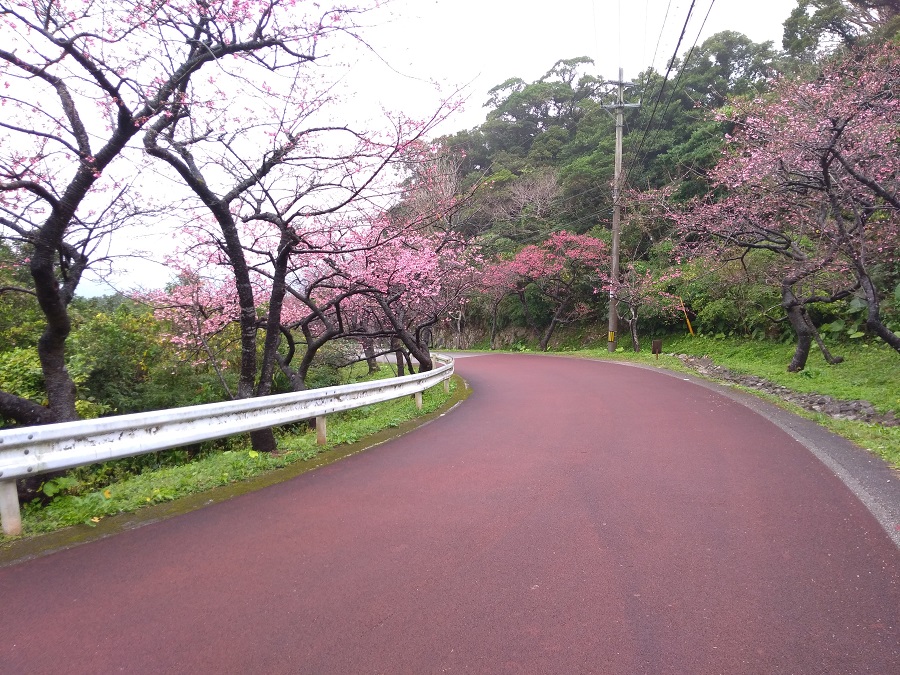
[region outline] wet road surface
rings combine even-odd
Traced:
[[[456,361],[475,392],[459,408],[411,434],[277,486],[103,540],[0,570],[0,673],[695,673],[900,673],[900,553],[870,513],[824,465],[783,431],[756,413],[706,388],[663,374],[616,364],[524,355],[488,355]]]

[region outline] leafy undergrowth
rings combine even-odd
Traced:
[[[143,506],[177,499],[192,494],[255,477],[270,471],[317,458],[321,453],[339,446],[356,442],[382,430],[396,427],[407,421],[436,410],[447,402],[457,385],[453,379],[450,394],[445,393],[442,385],[433,387],[423,393],[423,410],[417,411],[413,397],[405,397],[328,416],[328,443],[324,446],[317,446],[315,431],[296,424],[292,430],[278,432],[279,454],[258,453],[250,449],[249,441],[234,442],[228,451],[211,453],[187,464],[146,471],[98,489],[81,492],[76,480],[68,476],[58,480],[59,493],[44,505],[37,501],[24,505],[22,510],[24,537],[56,530],[75,524],[99,522],[103,517],[137,510]],[[0,535],[0,543],[13,539]]]

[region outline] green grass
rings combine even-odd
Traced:
[[[451,383],[451,394],[446,394],[442,385],[433,387],[423,393],[423,410],[417,411],[413,397],[406,397],[328,416],[328,444],[318,447],[314,430],[302,429],[297,425],[291,430],[278,432],[278,454],[257,453],[249,448],[249,441],[231,443],[232,448],[223,452],[213,452],[187,464],[146,471],[100,488],[81,492],[77,481],[68,476],[63,482],[65,488],[46,504],[25,504],[22,510],[24,537],[53,531],[75,524],[95,524],[105,517],[136,510],[144,506],[168,501],[248,479],[301,462],[310,462],[326,451],[357,442],[380,431],[396,427],[410,420],[437,410],[449,400],[456,387],[455,379]],[[0,536],[0,544],[19,538]]]
[[[806,368],[798,373],[789,373],[786,369],[794,350],[793,344],[700,337],[692,338],[688,336],[664,342],[664,351],[700,356],[707,355],[716,363],[739,373],[756,375],[798,392],[826,394],[842,400],[868,400],[881,412],[891,411],[900,415],[900,354],[884,344],[860,343],[830,347],[833,353],[845,357],[843,364],[827,365],[818,349],[812,350]]]

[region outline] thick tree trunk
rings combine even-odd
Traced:
[[[71,330],[68,308],[88,261],[81,252],[65,243],[66,232],[79,207],[101,173],[140,129],[131,118],[123,119],[120,112],[119,123],[108,142],[95,155],[92,165],[82,164],[31,243],[34,248],[30,263],[30,272],[34,282],[37,299],[47,323],[38,343],[38,350],[49,408],[56,422],[78,420],[75,408],[76,393],[75,385],[65,365],[65,344]],[[62,259],[66,265],[63,284],[57,279],[56,266]]]
[[[66,259],[63,240],[69,220],[74,214],[74,207],[68,217],[55,214],[50,217],[34,243],[34,252],[29,266],[39,304],[46,320],[46,324],[37,346],[49,408],[56,422],[72,421],[78,419],[75,407],[76,387],[67,369],[65,361],[65,343],[71,331],[71,322],[68,312],[68,306],[74,294],[80,272],[61,286],[57,278],[55,264],[61,258]],[[92,182],[85,179],[83,189],[85,193],[89,190]],[[85,260],[78,267],[83,268]]]
[[[70,331],[68,317],[66,314],[65,319],[66,328],[62,329],[54,326],[49,322],[38,343],[38,350],[49,406],[57,422],[72,421],[77,420],[78,416],[75,408],[76,394],[76,387],[67,369],[65,362],[65,343]]]
[[[213,193],[205,179],[178,154],[156,145],[159,130],[150,130],[143,141],[148,154],[163,160],[176,170],[214,216],[221,230],[224,244],[223,248],[233,272],[240,311],[239,315],[241,350],[241,359],[237,395],[239,399],[254,397],[257,371],[257,325],[256,306],[250,274],[236,221],[230,210],[230,205]],[[270,433],[256,432],[250,436],[256,451],[271,451],[274,447],[274,436]]]
[[[401,377],[405,375],[405,363],[402,346],[400,340],[396,337],[392,337],[390,347],[395,356],[395,359],[397,371],[397,376]]]
[[[900,336],[889,330],[880,319],[880,317],[876,318],[868,317],[866,324],[867,328],[878,336],[898,352],[900,352]]]
[[[549,346],[549,342],[555,329],[557,321],[556,320],[556,315],[553,316],[548,326],[544,332],[539,343],[539,347],[540,351],[546,352]]]
[[[561,322],[561,320],[568,308],[568,300],[564,300],[557,308],[552,317],[550,323],[542,336],[539,345],[540,351],[547,351],[549,344],[551,338],[556,326]]]
[[[398,377],[401,373],[401,353],[407,354],[407,364],[411,374],[415,372],[409,355],[413,357],[420,363],[419,372],[426,372],[432,370],[433,363],[428,343],[430,332],[430,327],[434,322],[425,323],[418,327],[417,334],[421,339],[414,335],[404,326],[404,311],[401,307],[398,313],[391,305],[391,299],[383,296],[378,296],[377,301],[389,321],[394,332],[391,344],[391,349],[398,352]],[[401,344],[406,349],[398,349]]]
[[[806,319],[804,309],[788,284],[782,284],[782,305],[786,312],[789,321],[797,338],[797,342],[794,354],[787,368],[788,372],[798,372],[804,369],[807,362],[813,339],[811,325]]]
[[[866,327],[883,340],[896,351],[900,352],[900,337],[885,326],[880,316],[880,302],[877,290],[861,263],[857,270],[857,276],[867,304],[867,314]]]
[[[290,383],[292,392],[306,391],[305,377],[301,375],[298,371],[290,366],[284,358],[280,356],[277,357],[279,368]]]
[[[372,338],[364,338],[362,341],[363,350],[368,368],[368,374],[372,374],[376,372],[380,369],[377,359],[375,355],[374,342]]]
[[[266,332],[263,348],[259,378],[256,387],[256,396],[270,395],[274,376],[278,350],[281,343],[281,321],[282,309],[286,291],[286,283],[287,267],[289,259],[290,239],[283,231],[279,244],[279,253],[274,262],[274,271],[266,321]]]

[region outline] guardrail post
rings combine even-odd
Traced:
[[[422,392],[416,392],[415,395],[415,403],[418,410],[422,410],[423,406],[423,397]]]
[[[316,439],[318,445],[326,445],[327,441],[327,427],[326,416],[316,416]]]
[[[449,378],[443,381],[443,385],[445,393],[449,394],[450,392],[450,382]]]
[[[0,481],[0,521],[2,521],[2,530],[5,535],[12,536],[16,536],[22,534],[22,524],[16,485],[15,479],[8,481]]]

